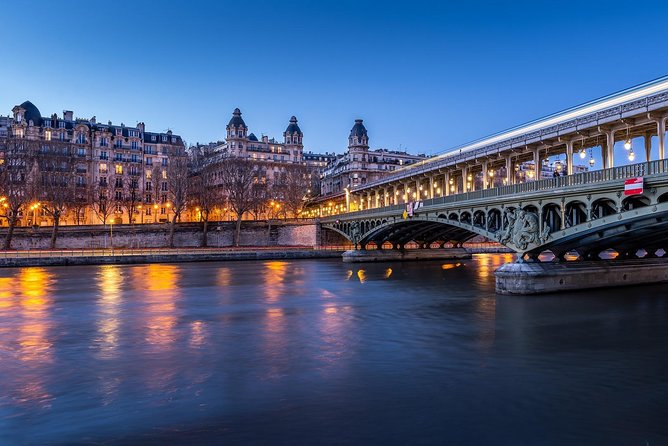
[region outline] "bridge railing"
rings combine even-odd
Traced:
[[[635,177],[668,173],[668,159],[653,161],[570,175],[532,181],[518,184],[502,186],[423,200],[424,206],[440,205],[472,200],[521,194],[551,190],[567,187],[627,179]],[[351,217],[374,215],[394,211],[404,211],[406,203],[346,213],[345,215]],[[332,219],[337,217],[333,216],[324,219]]]

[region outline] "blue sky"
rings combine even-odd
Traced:
[[[307,150],[343,152],[355,117],[365,119],[372,148],[407,149],[411,152],[435,153],[539,117],[668,74],[668,58],[661,45],[666,2],[625,3],[590,1],[449,2],[445,1],[231,1],[146,2],[134,1],[53,3],[32,0],[29,9],[21,2],[3,2],[2,32],[5,43],[0,46],[0,113],[9,114],[13,106],[30,98],[45,116],[68,108],[78,116],[131,125],[143,120],[153,132],[170,128],[191,143],[222,139],[233,108],[239,107],[252,132],[281,138],[291,114],[298,117]]]

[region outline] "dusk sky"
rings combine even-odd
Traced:
[[[4,44],[0,46],[0,114],[9,114],[13,106],[29,99],[46,115],[72,109],[76,116],[132,125],[144,120],[148,130],[163,131],[170,128],[190,143],[222,140],[233,109],[239,107],[251,132],[280,138],[292,114],[298,117],[307,151],[343,153],[354,118],[364,118],[373,148],[405,149],[413,153],[435,153],[542,116],[668,74],[668,59],[661,43],[666,2],[647,1],[637,8],[628,3],[567,1],[555,2],[519,1],[506,4],[501,2],[381,1],[234,1],[204,2],[195,0],[186,2],[76,2],[60,3],[32,1],[29,9],[21,2],[2,2]]]

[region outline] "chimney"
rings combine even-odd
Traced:
[[[92,124],[96,124],[96,116],[93,116],[90,120],[90,121]]]
[[[143,122],[139,122],[137,125],[137,127],[143,134],[145,131],[145,124]]]
[[[264,135],[262,137],[262,142],[264,143],[268,143],[268,136]]]
[[[72,121],[73,119],[73,111],[65,110],[63,112],[63,119],[66,121]]]

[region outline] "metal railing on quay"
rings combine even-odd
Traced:
[[[183,248],[110,248],[88,249],[20,250],[0,251],[0,258],[14,259],[27,258],[59,258],[92,257],[116,257],[139,256],[173,256],[190,255],[194,256],[216,254],[231,253],[284,251],[327,250],[345,250],[352,249],[352,245],[320,246],[279,246],[231,247]]]

